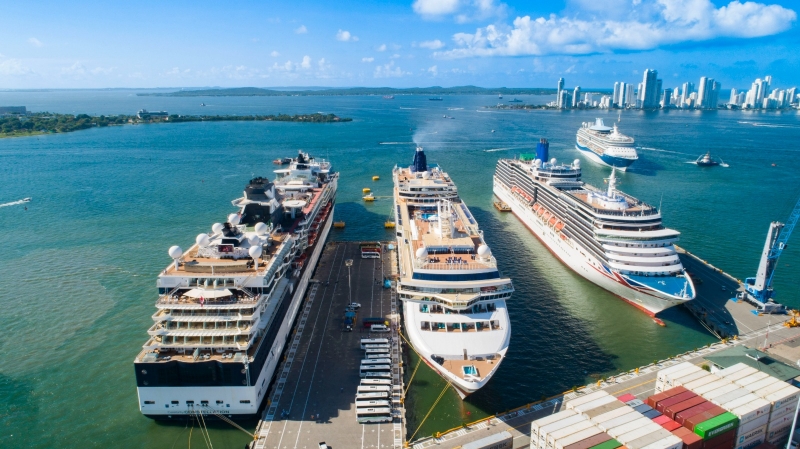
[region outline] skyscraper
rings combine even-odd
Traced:
[[[738,94],[737,89],[733,88],[731,91],[729,101],[728,103],[731,105],[738,106]]]
[[[664,109],[668,109],[671,105],[672,95],[672,90],[671,88],[667,88],[663,90],[663,93],[660,102],[660,107]]]
[[[565,81],[564,78],[559,78],[557,88],[557,99],[560,99],[561,97],[561,93],[564,88]]]
[[[573,108],[577,108],[580,101],[580,87],[578,86],[577,85],[574,89],[572,97],[572,106]]]
[[[637,102],[634,91],[634,86],[631,84],[626,84],[625,87],[624,103],[625,107],[636,107]]]
[[[621,105],[621,98],[622,92],[624,88],[624,83],[619,82],[615,82],[614,84],[614,88],[612,98],[612,104],[617,105]]]
[[[701,77],[698,86],[698,93],[697,97],[696,108],[701,109],[716,108],[716,101],[714,98],[714,90],[715,81],[713,78]],[[711,105],[713,100],[713,106]]]
[[[695,88],[694,84],[690,82],[683,83],[681,94],[679,107],[683,108],[687,107],[687,104],[690,99],[691,94],[693,93]]]
[[[641,108],[650,109],[658,107],[660,88],[660,80],[658,80],[658,73],[656,70],[646,69],[644,72],[641,88],[642,92],[640,92],[639,97],[642,103]]]

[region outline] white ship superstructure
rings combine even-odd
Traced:
[[[606,126],[601,118],[597,118],[594,123],[590,122],[583,123],[576,136],[576,148],[592,160],[601,164],[614,167],[624,171],[639,158],[635,148],[633,138],[619,132],[616,124],[611,127]]]
[[[331,172],[329,162],[317,162],[301,151],[287,169],[276,170],[281,177],[272,183],[267,178],[255,178],[247,185],[243,197],[233,201],[239,212],[228,216],[226,223],[214,223],[210,233],[199,234],[186,252],[176,245],[168,250],[173,262],[159,274],[157,284],[159,293],[149,339],[134,361],[140,411],[150,418],[167,419],[196,414],[255,417],[279,361],[310,277],[331,226],[338,175]]]
[[[548,162],[548,144],[543,138],[537,149],[537,154],[515,159],[502,159],[498,162],[494,178],[493,191],[498,198],[509,205],[516,216],[565,264],[584,277],[622,298],[652,316],[668,308],[692,300],[695,296],[694,286],[685,271],[673,244],[678,240],[680,232],[662,226],[662,217],[658,209],[616,189],[616,177],[613,169],[608,181],[608,189],[601,190],[581,181],[580,161],[576,160],[570,165],[558,164],[554,158]]]
[[[422,148],[417,148],[412,167],[395,167],[393,173],[396,233],[399,251],[401,276],[397,285],[397,292],[402,301],[406,332],[413,347],[433,369],[454,385],[462,398],[484,386],[494,374],[505,357],[510,340],[510,325],[506,302],[514,291],[510,279],[502,277],[475,219],[459,197],[456,186],[447,174],[435,166],[428,167]]]

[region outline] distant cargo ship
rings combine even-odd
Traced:
[[[612,128],[604,125],[602,118],[597,118],[594,123],[584,122],[577,133],[576,142],[576,148],[581,151],[593,161],[625,171],[630,165],[638,159],[638,155],[634,146],[634,139],[619,132],[615,123]]]
[[[565,264],[582,276],[620,297],[652,316],[666,309],[692,300],[695,296],[694,285],[684,269],[673,244],[679,237],[679,231],[663,227],[659,209],[617,190],[615,172],[611,173],[606,191],[581,182],[580,161],[576,159],[571,165],[558,164],[555,159],[548,161],[548,142],[543,139],[538,145],[536,155],[524,155],[519,159],[502,159],[498,162],[493,182],[493,193],[511,208],[513,213]]]

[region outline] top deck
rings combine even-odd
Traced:
[[[269,244],[261,253],[257,269],[248,251],[251,245],[246,237],[241,240],[242,246],[233,246],[226,243],[222,243],[222,239],[215,236],[205,248],[197,244],[193,245],[180,259],[178,266],[171,264],[162,272],[161,276],[191,276],[196,274],[219,275],[225,274],[238,275],[256,275],[268,268],[275,255],[278,254],[289,237],[287,233],[273,232],[269,237]]]

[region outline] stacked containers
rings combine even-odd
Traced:
[[[660,393],[671,388],[676,375],[681,373],[684,375],[700,370],[697,366],[688,362],[685,362],[660,370],[657,374],[655,389],[656,393]]]
[[[531,425],[531,436],[530,449],[590,449],[602,446],[597,449],[614,449],[620,446],[619,442],[610,441],[613,439],[602,431],[584,416],[570,409],[552,415],[535,421]]]

